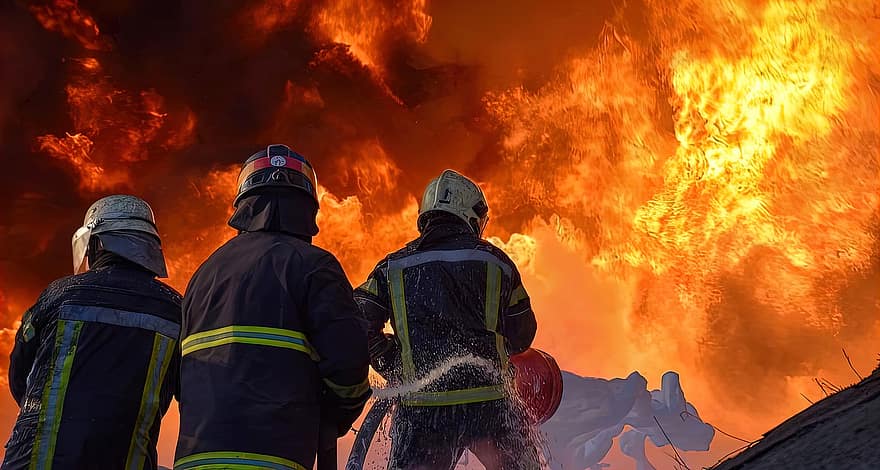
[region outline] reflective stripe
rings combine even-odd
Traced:
[[[51,469],[64,402],[76,349],[78,339],[83,323],[79,321],[58,320],[57,325],[53,362],[43,393],[42,403],[30,466],[32,470],[47,470]]]
[[[277,328],[253,326],[233,325],[217,329],[196,333],[185,338],[181,344],[183,356],[201,350],[228,344],[235,343],[258,345],[297,350],[316,358],[315,354],[309,344],[304,333],[297,331]]]
[[[293,461],[279,457],[269,455],[243,452],[205,452],[191,455],[177,460],[174,464],[174,470],[182,470],[196,468],[201,470],[210,469],[242,469],[265,468],[281,470],[306,470],[305,467]]]
[[[446,406],[482,402],[501,399],[505,397],[506,393],[502,385],[491,386],[460,390],[437,392],[417,392],[407,395],[402,403],[409,406]],[[499,266],[487,261],[486,266],[487,271],[486,284],[485,315],[485,327],[495,335],[496,348],[502,366],[502,370],[506,370],[508,366],[508,359],[503,335],[498,332],[498,325],[502,276],[502,271]]]
[[[172,358],[176,341],[162,334],[155,334],[152,352],[141,401],[139,412],[130,444],[125,466],[125,470],[142,469],[149,450],[150,438],[149,433],[157,416],[160,403],[159,395],[167,370]]]
[[[396,270],[400,270],[417,265],[435,261],[448,262],[481,261],[497,265],[507,276],[511,276],[511,267],[492,253],[485,250],[467,249],[460,250],[443,250],[427,251],[414,254],[400,258],[388,261],[389,271]]]
[[[499,318],[501,286],[501,270],[495,265],[488,263],[486,265],[487,272],[486,285],[485,314],[485,322],[486,329],[492,332],[495,336],[496,350],[502,367],[502,371],[506,372],[508,365],[508,357],[505,345],[505,338],[499,331]]]
[[[28,309],[23,316],[21,325],[20,330],[19,329],[23,342],[27,343],[32,340],[36,336],[36,331],[32,323],[34,313],[34,309]]]
[[[400,343],[404,381],[412,381],[416,375],[409,335],[402,269],[431,261],[485,261],[487,270],[485,316],[486,328],[495,334],[496,347],[503,370],[507,370],[508,360],[503,336],[497,332],[500,303],[502,276],[505,267],[509,275],[510,268],[491,253],[480,250],[450,250],[425,252],[399,259],[390,261],[388,274],[391,300],[397,338]],[[489,401],[504,398],[506,394],[502,385],[438,392],[417,392],[406,396],[402,401],[405,405],[416,406],[442,406]]]
[[[139,328],[160,333],[170,338],[178,339],[180,330],[180,325],[174,322],[153,315],[111,308],[95,306],[87,306],[71,304],[66,304],[61,307],[59,318],[66,320],[71,320],[104,323],[118,326]]]
[[[389,271],[390,291],[392,307],[395,323],[395,333],[401,346],[401,352],[403,379],[415,379],[415,371],[409,334],[407,319],[407,313],[404,290],[402,269],[392,269]]]
[[[364,291],[378,297],[378,284],[375,278],[371,277],[358,287],[358,289]]]
[[[516,305],[523,300],[529,297],[528,296],[523,286],[520,284],[511,294],[509,303],[507,307],[512,307]]]
[[[357,398],[362,396],[368,392],[371,388],[368,379],[358,384],[346,386],[336,384],[336,383],[326,378],[322,380],[334,394],[342,398]]]
[[[501,399],[507,395],[502,385],[491,386],[460,390],[440,392],[417,392],[407,395],[402,401],[403,405],[414,406],[446,406],[482,402]]]

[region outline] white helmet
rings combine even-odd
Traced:
[[[419,211],[419,225],[421,229],[424,214],[434,211],[442,211],[455,215],[464,221],[480,237],[488,222],[488,206],[485,196],[477,184],[461,174],[451,169],[447,169],[429,183],[424,192]]]
[[[72,241],[74,272],[79,274],[89,269],[87,256],[91,237],[98,234],[107,234],[102,240],[104,248],[147,268],[160,276],[167,276],[164,258],[161,251],[159,237],[152,208],[145,201],[137,197],[128,195],[112,195],[103,198],[92,204],[86,212],[83,224],[73,235]],[[137,236],[138,233],[147,235],[147,237]]]

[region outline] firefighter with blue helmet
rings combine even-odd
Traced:
[[[130,195],[113,195],[98,200],[88,209],[83,225],[72,238],[74,275],[59,279],[49,285],[23,317],[10,358],[8,386],[21,409],[6,448],[2,469],[157,469],[157,442],[160,424],[178,385],[178,339],[180,327],[180,295],[155,277],[166,277],[166,267],[152,209],[145,201]]]
[[[501,249],[481,238],[488,221],[488,204],[480,188],[473,181],[452,170],[445,170],[428,184],[421,201],[418,220],[419,237],[383,259],[354,294],[368,325],[368,337],[372,366],[393,385],[405,390],[427,386],[402,396],[392,417],[390,469],[452,470],[465,449],[472,451],[488,469],[538,469],[537,449],[530,437],[526,417],[508,391],[508,358],[529,348],[536,333],[536,320],[516,266]],[[384,331],[389,320],[394,334]]]
[[[311,244],[312,237],[318,233],[316,222],[318,205],[316,173],[306,159],[284,145],[272,145],[248,158],[241,171],[230,224],[239,234],[218,249],[204,262],[191,279],[184,298],[181,349],[180,431],[174,469],[267,468],[290,470],[312,468],[317,456],[329,450],[335,455],[335,440],[346,433],[361,411],[371,392],[367,379],[369,360],[365,331],[345,273],[334,255]]]

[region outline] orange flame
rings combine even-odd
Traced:
[[[395,3],[391,6],[384,2],[375,1],[333,0],[326,3],[324,7],[318,14],[315,21],[315,27],[334,42],[348,45],[351,52],[363,65],[374,68],[381,64],[384,41],[403,37],[416,42],[425,42],[431,23],[431,18],[426,12],[426,0],[409,0]],[[395,37],[389,38],[393,32]]]
[[[60,32],[65,36],[74,38],[88,50],[102,51],[111,49],[111,45],[108,39],[101,34],[97,24],[91,16],[79,8],[77,0],[55,0],[49,5],[33,5],[29,8],[39,22],[48,30]]]
[[[764,340],[785,343],[785,347],[814,347],[810,338],[839,335],[848,323],[835,298],[848,274],[868,267],[877,239],[871,228],[880,208],[880,189],[877,120],[880,103],[868,77],[876,76],[878,32],[861,27],[871,14],[870,5],[833,2],[694,2],[689,2],[688,18],[669,10],[666,3],[653,2],[652,16],[661,47],[654,66],[667,78],[673,111],[671,133],[657,120],[659,93],[645,76],[649,55],[626,36],[607,28],[599,51],[571,61],[558,80],[531,94],[519,88],[488,98],[487,105],[504,130],[507,165],[492,182],[492,195],[499,199],[504,211],[516,212],[519,207],[538,207],[540,213],[557,215],[556,237],[585,255],[599,276],[624,282],[619,295],[633,303],[613,315],[624,315],[629,333],[641,338],[643,353],[626,353],[651,365],[651,354],[733,387],[742,383],[741,375],[724,377],[722,362],[735,346],[723,343],[749,332],[720,323],[748,321],[759,315]],[[782,412],[778,400],[771,406],[754,389],[728,392],[765,412],[772,406],[772,419],[760,420],[762,427],[804,405],[795,390],[788,390]],[[799,372],[786,359],[780,371],[739,365],[755,375],[753,387],[762,387],[762,374],[785,373],[797,380]],[[759,361],[760,348],[737,351]],[[702,36],[702,27],[716,31],[714,41]],[[702,26],[697,35],[688,30],[693,22]]]
[[[825,373],[843,380],[848,369],[836,356],[840,346],[873,350],[880,335],[876,300],[876,278],[880,213],[880,93],[880,14],[876,2],[752,0],[666,2],[647,0],[642,11],[646,31],[631,31],[620,14],[603,29],[598,48],[574,50],[541,83],[506,77],[522,86],[479,89],[478,114],[501,133],[492,154],[462,155],[459,169],[480,176],[491,206],[490,236],[518,262],[541,324],[537,344],[553,353],[564,368],[588,374],[616,377],[636,369],[653,378],[669,368],[681,371],[689,396],[708,420],[729,431],[752,436],[807,404],[799,397],[811,377]],[[193,144],[198,121],[185,103],[169,103],[154,90],[130,91],[109,76],[96,58],[76,59],[66,91],[73,129],[62,137],[47,135],[37,138],[38,148],[74,167],[85,192],[135,185],[133,169],[164,149],[186,149]],[[333,168],[338,186],[321,187],[320,235],[314,241],[338,255],[354,285],[360,283],[378,260],[416,235],[416,179],[444,169],[446,161],[413,162],[414,155],[392,147],[379,136],[354,132],[329,151],[347,164]],[[293,0],[264,0],[243,11],[249,34],[261,41],[297,21],[308,25],[318,44],[312,67],[354,58],[371,73],[362,74],[394,98],[387,107],[436,128],[436,142],[448,138],[445,119],[456,111],[405,108],[386,81],[392,46],[405,42],[430,55],[432,18],[425,0],[377,1],[330,0],[312,7]],[[238,166],[215,168],[183,190],[172,218],[158,214],[173,285],[181,290],[199,263],[234,233],[222,224],[231,212]],[[256,136],[274,142],[299,134],[285,117],[318,115],[334,105],[326,85],[289,79],[274,120]],[[91,18],[72,1],[57,0],[49,6],[31,8],[44,27],[76,39],[86,50],[109,47]],[[318,123],[335,125],[346,118],[342,111]]]
[[[163,149],[179,149],[193,143],[196,122],[195,115],[188,111],[183,111],[170,120],[165,108],[164,98],[151,89],[133,93],[118,88],[103,74],[100,62],[93,58],[73,60],[72,82],[66,86],[67,99],[75,133],[60,138],[52,135],[41,136],[37,140],[39,148],[54,158],[68,162],[80,176],[80,187],[89,191],[106,190],[130,185],[131,164],[149,159],[150,147],[155,145]]]

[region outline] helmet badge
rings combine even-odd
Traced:
[[[287,162],[285,157],[278,155],[277,156],[273,156],[270,160],[270,164],[275,167],[283,167],[285,166]]]

